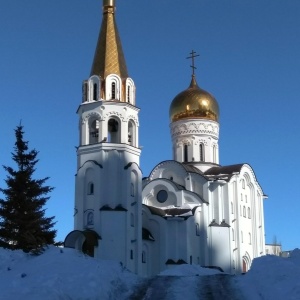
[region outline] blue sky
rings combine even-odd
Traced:
[[[224,165],[247,162],[252,166],[264,191],[270,198],[264,202],[265,212],[266,242],[271,243],[275,235],[286,250],[300,247],[299,227],[300,205],[300,190],[298,185],[300,164],[299,156],[300,104],[300,0],[264,0],[192,0],[188,1],[170,0],[118,0],[117,5],[117,21],[129,72],[137,87],[137,104],[140,108],[140,143],[143,147],[141,162],[143,176],[147,176],[154,166],[161,161],[172,158],[168,113],[170,103],[175,96],[189,85],[191,72],[187,58],[192,49],[201,55],[196,59],[198,84],[217,98],[220,108],[220,163]],[[75,148],[78,144],[78,117],[75,112],[81,101],[81,83],[89,76],[102,16],[102,0],[52,0],[8,1],[2,0],[0,23],[0,91],[2,108],[0,122],[1,155],[0,164],[12,165],[11,158],[14,142],[14,128],[22,121],[30,147],[40,151],[36,177],[50,176],[49,184],[55,187],[47,207],[47,215],[56,215],[58,234],[57,239],[62,240],[73,227],[74,187],[74,176],[76,172],[76,153]],[[3,168],[0,172],[0,186],[4,187],[5,175]]]

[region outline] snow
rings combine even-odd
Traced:
[[[204,268],[203,268],[198,265],[193,265],[183,264],[181,265],[175,266],[160,273],[159,275],[164,276],[183,276],[181,277],[188,276],[202,276],[220,274],[220,271],[214,269]]]
[[[270,299],[275,300],[283,299],[287,300],[300,299],[300,250],[296,248],[288,259],[269,255],[254,259],[251,269],[244,275],[230,276],[213,269],[202,268],[196,265],[181,265],[165,270],[152,279],[142,279],[126,270],[118,262],[97,260],[72,249],[58,248],[50,246],[41,256],[32,256],[21,251],[12,251],[0,248],[0,300],[24,299],[36,300],[45,299],[54,300],[58,299],[91,300],[96,299],[106,300],[118,299],[116,300],[130,299],[130,295],[137,291],[139,284],[144,284],[144,290],[139,290],[141,297],[135,299],[152,299],[153,291],[160,291],[156,287],[166,287],[161,299],[182,299],[183,295],[187,299],[199,299],[199,285],[204,287],[215,285],[216,290],[220,290],[219,285],[222,281],[227,294],[233,285],[233,292],[244,296],[236,299]],[[200,294],[204,293],[204,288]]]

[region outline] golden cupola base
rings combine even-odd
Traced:
[[[209,93],[198,86],[194,74],[193,76],[189,88],[183,91],[176,96],[172,102],[170,108],[169,113],[171,122],[175,122],[179,120],[186,119],[206,119],[218,122],[219,118],[219,108],[218,103],[214,97]]]

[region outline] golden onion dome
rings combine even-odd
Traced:
[[[183,119],[205,119],[212,120],[218,122],[219,118],[219,107],[217,102],[215,98],[209,93],[198,86],[194,75],[193,74],[191,83],[188,89],[184,90],[175,97],[171,104],[169,112],[170,117],[170,121],[173,122]]]

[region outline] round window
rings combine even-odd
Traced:
[[[168,199],[168,195],[167,191],[163,190],[160,190],[157,194],[157,196],[156,197],[158,202],[163,203]]]

